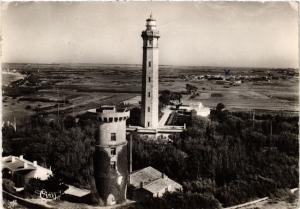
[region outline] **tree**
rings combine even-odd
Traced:
[[[186,89],[189,94],[194,93],[199,89],[197,87],[190,84],[186,84]]]
[[[170,98],[170,100],[177,100],[180,104],[182,96],[180,93],[176,92],[172,92]]]
[[[170,102],[171,96],[171,92],[169,90],[165,90],[160,93],[159,101],[161,104],[161,106],[165,106],[169,104]]]
[[[64,121],[64,127],[68,129],[69,128],[71,128],[76,126],[76,122],[74,117],[69,115],[65,117],[63,123]]]
[[[228,114],[228,111],[223,110],[225,109],[225,105],[222,103],[218,103],[215,109],[216,110],[211,110],[210,114],[210,118],[213,120],[217,120],[221,122],[225,120]]]
[[[222,103],[218,103],[216,107],[216,111],[219,112],[221,112],[225,107],[226,106]]]
[[[134,125],[132,126],[136,125],[136,126],[140,125],[141,119],[141,109],[137,107],[136,107],[130,110],[130,116],[128,120],[125,122],[129,125]]]

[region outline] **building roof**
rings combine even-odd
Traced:
[[[66,194],[78,197],[82,197],[89,194],[90,192],[89,190],[83,189],[78,188],[70,185],[66,185],[68,186],[68,189],[63,193]]]
[[[167,177],[164,178],[161,178],[156,180],[145,186],[143,188],[150,192],[154,194],[170,186],[171,186],[176,189],[179,189],[183,187],[178,183]]]
[[[134,187],[138,187],[140,186],[140,182],[143,182],[144,184],[145,185],[154,181],[160,178],[161,178],[162,174],[161,172],[157,170],[150,166],[145,168],[144,168],[140,170],[136,171],[130,175],[130,179],[131,183]]]
[[[135,187],[140,187],[142,181],[143,186],[143,190],[144,189],[154,194],[163,190],[166,188],[170,187],[170,186],[176,189],[181,189],[182,187],[180,184],[174,181],[159,171],[150,166],[143,169],[137,171],[131,174],[130,177],[131,184]]]
[[[19,157],[10,155],[2,158],[2,169],[7,168],[13,172],[22,171],[29,171],[34,170],[47,172],[48,174],[52,174],[52,173],[51,169],[46,168],[39,165],[38,165],[36,161],[32,162],[27,160],[23,158],[23,154]],[[39,178],[41,178],[40,176]]]
[[[2,168],[7,168],[13,172],[24,170],[32,170],[36,169],[34,165],[30,162],[23,159],[21,159],[17,157],[11,156],[7,156],[9,157],[3,157],[2,162]]]

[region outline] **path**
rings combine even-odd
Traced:
[[[170,115],[173,111],[169,109],[171,108],[168,106],[167,106],[162,110],[163,114],[163,115],[159,122],[158,126],[159,128],[163,128],[165,125]]]

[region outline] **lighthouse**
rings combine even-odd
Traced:
[[[141,125],[146,128],[157,128],[158,124],[158,116],[159,112],[158,107],[159,103],[158,102],[158,96],[159,92],[158,83],[159,78],[158,73],[158,60],[159,62],[158,40],[160,36],[156,26],[156,20],[151,15],[146,21],[146,28],[141,35],[143,39],[143,51],[142,74],[142,90],[141,113]]]

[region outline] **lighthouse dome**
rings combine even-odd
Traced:
[[[150,14],[150,16],[146,21],[147,23],[146,24],[147,30],[156,30],[156,21],[152,16],[152,14]]]

